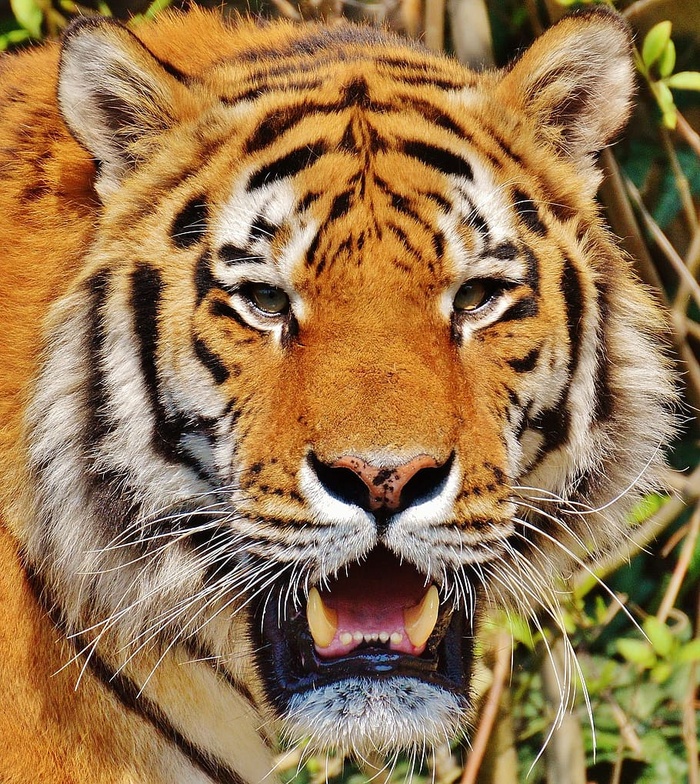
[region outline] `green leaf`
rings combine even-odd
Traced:
[[[616,641],[616,647],[618,651],[627,661],[640,666],[646,669],[650,669],[656,664],[657,660],[651,645],[645,641],[627,638],[622,638]]]
[[[656,82],[654,84],[657,100],[659,107],[664,113],[671,110],[675,110],[675,106],[673,96],[665,82]]]
[[[12,46],[23,42],[30,38],[30,33],[24,29],[19,29],[17,30],[12,30],[0,35],[0,51],[4,51],[8,48]]]
[[[663,125],[670,130],[675,130],[677,123],[677,112],[674,105],[674,107],[664,112],[662,118]]]
[[[666,85],[671,88],[676,89],[693,90],[700,91],[700,72],[694,71],[682,71],[668,77],[665,81]]]
[[[670,39],[672,24],[670,21],[663,21],[653,26],[649,31],[645,37],[642,48],[642,59],[647,68],[657,61],[664,51]]]
[[[172,4],[173,0],[153,0],[146,10],[145,9],[144,15],[148,20],[153,18],[162,11],[168,8]]]
[[[696,662],[700,661],[700,638],[696,638],[681,646],[678,652],[677,657],[678,661],[683,662]]]
[[[666,658],[671,654],[675,644],[675,640],[667,625],[654,616],[650,616],[643,622],[643,628],[655,652],[661,657]]]
[[[15,17],[25,30],[27,30],[32,37],[41,38],[41,26],[43,19],[43,13],[41,8],[35,0],[10,0],[10,4]]]
[[[645,496],[637,502],[631,511],[629,516],[630,524],[635,525],[640,524],[657,512],[669,499],[669,495],[662,495],[653,493]]]
[[[671,75],[676,63],[676,49],[673,41],[669,40],[660,57],[657,66],[660,76],[667,77]]]
[[[659,684],[663,684],[671,677],[674,671],[673,665],[669,662],[661,662],[652,668],[651,673],[651,677],[654,682]]]

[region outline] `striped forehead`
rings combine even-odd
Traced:
[[[258,280],[287,286],[320,233],[328,239],[333,217],[362,203],[373,211],[372,220],[390,222],[397,211],[419,222],[437,237],[435,244],[447,251],[439,254],[441,262],[449,258],[445,272],[456,279],[477,275],[500,274],[500,269],[481,269],[480,259],[505,256],[492,250],[515,242],[517,234],[508,189],[499,185],[491,163],[470,142],[467,133],[456,119],[465,89],[459,90],[459,100],[446,100],[444,90],[432,91],[431,102],[406,94],[389,103],[375,99],[375,81],[351,71],[344,82],[326,87],[323,100],[314,94],[261,101],[265,111],[252,111],[255,120],[242,146],[254,162],[238,174],[214,224],[214,239],[224,275],[235,268],[235,277],[254,272]],[[428,194],[424,166],[433,182],[437,173],[440,184]],[[369,205],[371,191],[382,190],[381,205]],[[358,188],[357,181],[371,182],[373,188]],[[457,90],[448,91],[455,98]]]

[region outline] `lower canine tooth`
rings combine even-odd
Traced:
[[[437,620],[439,608],[439,594],[435,584],[431,586],[419,604],[414,607],[404,609],[404,621],[406,633],[413,646],[419,648],[425,644],[435,627]]]
[[[319,648],[324,648],[328,647],[334,638],[337,631],[337,612],[325,606],[318,590],[314,586],[309,592],[307,607],[307,619],[310,631],[314,641]]]

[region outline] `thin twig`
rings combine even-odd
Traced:
[[[691,295],[700,307],[700,286],[686,267],[683,260],[646,208],[636,187],[629,178],[625,178],[625,186],[633,203],[640,215],[645,226],[664,255],[670,263],[680,280],[688,285]]]
[[[686,505],[682,499],[672,497],[653,515],[635,528],[631,530],[629,538],[624,539],[620,547],[600,560],[589,570],[582,568],[572,580],[572,591],[576,597],[581,598],[611,574],[629,562],[632,557],[651,543],[665,527],[675,520],[684,509]]]
[[[512,642],[509,634],[503,632],[497,636],[494,646],[496,658],[493,671],[493,681],[484,705],[476,733],[472,741],[470,752],[459,784],[475,784],[497,717],[502,696],[510,671],[511,664]]]
[[[694,151],[700,157],[700,136],[690,125],[680,112],[676,111],[677,123],[676,128],[678,132]]]
[[[671,141],[669,132],[665,128],[661,127],[660,132],[660,138],[670,165],[678,192],[680,196],[684,214],[690,232],[695,232],[698,227],[698,219],[693,199],[689,182],[681,167],[674,147]]]
[[[657,5],[665,4],[668,0],[638,0],[620,12],[631,24],[634,19],[647,13]]]
[[[301,21],[302,17],[297,8],[288,0],[272,0],[272,2],[283,17],[296,21]]]
[[[610,150],[603,150],[601,159],[606,177],[600,190],[601,197],[607,208],[607,219],[616,235],[620,238],[626,251],[632,256],[636,270],[642,280],[653,288],[662,302],[667,302],[664,288],[648,249],[637,220],[626,193],[623,177],[618,164]]]
[[[698,732],[696,710],[696,698],[698,683],[698,662],[692,662],[689,669],[688,678],[688,688],[683,704],[683,735],[687,753],[688,765],[688,784],[700,784],[700,761],[698,743]],[[700,638],[700,589],[697,593],[695,635],[695,639]]]
[[[431,49],[435,51],[442,51],[444,47],[444,37],[445,15],[446,0],[426,0],[425,5],[425,44]]]
[[[691,561],[700,530],[700,504],[696,504],[690,522],[683,546],[669,584],[657,613],[657,618],[665,623],[671,610],[674,606]]]
[[[695,231],[686,254],[685,265],[693,277],[695,277],[700,266],[700,229]],[[681,281],[675,298],[673,304],[673,312],[685,314],[687,309],[690,296],[690,291],[685,281]]]

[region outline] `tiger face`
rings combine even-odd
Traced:
[[[626,120],[632,83],[629,34],[612,14],[598,10],[562,21],[507,71],[476,75],[450,60],[371,29],[240,25],[232,28],[203,13],[171,17],[134,35],[113,22],[84,20],[69,30],[61,55],[57,103],[76,144],[95,161],[92,226],[78,274],[53,303],[45,330],[45,348],[26,419],[29,517],[17,528],[29,563],[81,655],[110,688],[139,691],[169,718],[174,698],[161,681],[179,678],[169,661],[209,662],[240,697],[252,727],[274,717],[290,739],[310,738],[313,746],[363,754],[435,745],[467,728],[473,708],[469,685],[480,618],[493,605],[553,613],[559,576],[610,544],[632,502],[657,480],[662,448],[672,435],[673,383],[663,348],[664,322],[602,224],[593,197],[600,179],[593,158]],[[197,724],[196,711],[177,720]]]

